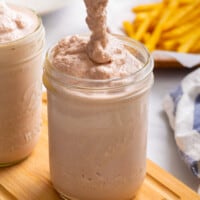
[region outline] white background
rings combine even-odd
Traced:
[[[165,95],[172,89],[178,85],[182,78],[190,72],[189,70],[179,69],[156,69],[155,72],[155,83],[151,93],[150,101],[149,124],[148,147],[148,157],[160,166],[171,173],[190,187],[196,191],[200,182],[194,177],[181,160],[178,153],[174,139],[172,130],[170,128],[165,114],[163,111],[162,102]],[[85,23],[85,17],[86,15],[84,6],[83,1],[76,1],[65,8],[50,14],[43,16],[43,22],[46,29],[47,43],[47,48],[48,48],[57,41],[61,38],[67,35],[87,33],[88,29]],[[116,32],[120,32],[121,23],[123,19],[129,19],[133,17],[130,11],[131,7],[127,7],[128,4],[133,5],[133,0],[125,0],[121,1],[117,0],[112,0],[108,10],[109,27]],[[148,0],[144,1],[148,3]]]

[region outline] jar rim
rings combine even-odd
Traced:
[[[119,86],[118,84],[118,87],[123,87],[129,85],[133,83],[137,83],[141,81],[146,79],[151,73],[152,72],[154,67],[153,63],[153,59],[151,55],[145,46],[141,43],[140,42],[122,35],[115,34],[111,34],[115,37],[120,40],[125,44],[130,47],[138,46],[141,50],[143,50],[146,55],[146,59],[141,68],[127,76],[123,77],[119,77],[108,79],[100,80],[84,78],[81,78],[69,75],[61,72],[60,70],[53,66],[53,65],[49,59],[53,48],[55,45],[49,49],[46,55],[46,63],[44,67],[44,75],[49,75],[53,80],[57,81],[62,84],[66,85],[67,80],[75,81],[77,83],[69,86],[74,87],[81,89],[91,89],[91,88],[80,86],[82,85],[76,84],[81,82],[90,85],[90,84],[99,85],[99,84],[104,86],[102,87],[97,87],[99,88],[92,87],[92,89],[102,90],[107,89],[111,89],[116,88],[117,84],[113,84],[113,87],[108,84],[113,83],[119,83],[117,82],[124,83]],[[60,77],[62,77],[61,79],[60,81]]]
[[[22,42],[23,40],[28,38],[35,34],[38,30],[39,31],[40,28],[42,24],[42,20],[40,16],[37,14],[35,10],[29,8],[23,7],[33,13],[37,18],[38,22],[38,24],[33,31],[22,37],[15,40],[10,41],[6,42],[0,43],[0,48],[4,48],[10,45],[16,45],[18,43]],[[13,6],[12,5],[16,6],[18,5],[10,4],[9,2],[9,5]]]

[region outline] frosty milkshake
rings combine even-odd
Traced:
[[[88,25],[92,33],[90,37],[84,36],[75,36],[67,37],[58,42],[48,53],[45,64],[44,78],[44,82],[48,90],[48,108],[49,130],[50,160],[50,165],[51,179],[55,188],[64,199],[81,200],[125,200],[132,199],[141,185],[145,175],[146,163],[147,114],[148,104],[148,98],[149,90],[153,83],[153,77],[152,73],[153,63],[152,58],[143,46],[137,42],[130,40],[125,37],[111,35],[107,33],[106,19],[106,10],[107,0],[85,0],[88,15],[87,20]]]
[[[44,31],[41,20],[38,17],[34,12],[24,8],[13,5],[7,5],[2,1],[0,1],[0,94],[1,92],[0,104],[0,167],[11,165],[27,157],[32,151],[38,139],[41,125],[41,88],[42,64],[41,66],[42,58],[42,52],[44,44]]]

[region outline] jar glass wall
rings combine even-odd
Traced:
[[[41,99],[42,89],[42,66],[43,50],[45,39],[44,29],[40,18],[38,16],[38,27],[31,33],[20,39],[13,41],[0,44],[0,92],[1,96],[0,101],[0,167],[8,166],[16,163],[26,158],[31,153],[37,142],[39,137],[41,126],[41,109],[42,103]]]
[[[143,181],[146,169],[146,151],[148,116],[148,101],[149,91],[153,83],[153,62],[152,58],[144,47],[140,43],[121,36],[115,36],[122,41],[127,49],[143,63],[142,69],[128,77],[108,80],[89,80],[72,77],[62,73],[55,68],[50,62],[49,53],[46,58],[43,80],[47,88],[48,100],[49,138],[50,160],[50,167],[51,179],[55,188],[61,195],[64,199],[95,200],[123,200],[131,199],[136,193]]]

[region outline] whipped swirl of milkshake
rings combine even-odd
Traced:
[[[31,11],[24,8],[18,7],[11,5],[7,5],[4,1],[0,1],[0,43],[4,43],[13,41],[24,37],[32,32],[37,28],[38,24],[38,19],[36,15],[31,12]]]
[[[106,8],[108,1],[109,0],[95,0],[97,1],[91,0],[84,0],[85,3],[87,8],[87,13],[88,15],[86,19],[88,26],[92,32],[92,34],[89,42],[87,46],[87,49],[88,55],[94,62],[99,63],[107,63],[111,61],[112,57],[111,52],[109,52],[109,45],[110,45],[109,41],[109,37],[107,32],[106,17]]]
[[[52,49],[50,59],[52,64],[62,72],[75,77],[82,78],[100,80],[125,77],[137,71],[142,68],[142,64],[135,56],[130,53],[120,41],[107,32],[106,15],[106,6],[109,0],[84,0],[87,8],[88,15],[86,19],[88,26],[92,32],[90,39],[86,37],[82,37],[77,35],[64,38]]]

